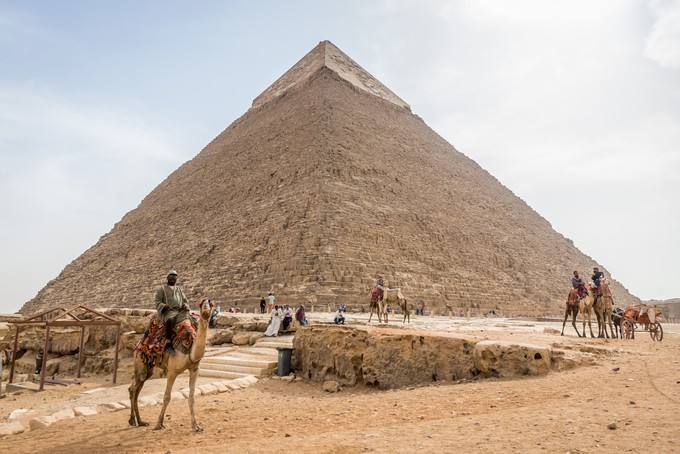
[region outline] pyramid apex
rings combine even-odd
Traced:
[[[322,41],[271,85],[254,100],[251,108],[255,108],[281,96],[292,88],[309,79],[320,70],[324,68],[329,69],[357,88],[379,97],[392,103],[410,110],[410,106],[343,52],[329,40]]]

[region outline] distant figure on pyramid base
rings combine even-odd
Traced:
[[[220,306],[218,303],[213,310],[213,312],[209,322],[209,328],[215,328],[216,326],[216,320],[221,310]]]
[[[381,306],[384,296],[385,284],[385,280],[383,275],[379,274],[376,277],[376,282],[375,286],[371,291],[370,286],[367,290],[370,295],[370,302],[369,309],[370,307],[369,323],[375,310],[378,316],[379,322],[382,322]]]
[[[587,294],[587,292],[584,281],[579,276],[578,271],[574,271],[573,276],[571,280],[573,289],[576,289],[579,299],[583,299]]]
[[[267,309],[267,314],[270,314],[274,308],[275,306],[275,297],[272,292],[269,292],[268,296]]]
[[[266,301],[264,296],[262,296],[260,302],[260,312],[261,314],[265,314],[266,308]]]
[[[334,319],[334,323],[337,324],[345,324],[345,317],[340,309],[339,308],[335,315]]]
[[[374,289],[371,295],[371,303],[377,302],[383,300],[385,285],[384,275],[377,275],[376,280],[376,284]]]

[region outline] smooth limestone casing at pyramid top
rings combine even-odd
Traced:
[[[20,310],[24,315],[51,307],[84,304],[94,307],[153,307],[154,292],[169,268],[180,270],[179,283],[193,302],[204,295],[228,304],[254,305],[267,291],[273,291],[279,302],[368,305],[367,287],[373,284],[377,273],[384,274],[390,287],[399,287],[411,303],[421,298],[432,311],[444,313],[446,304],[455,309],[478,308],[508,314],[561,313],[574,269],[587,275],[596,263],[553,229],[549,223],[473,161],[459,152],[410,111],[408,105],[329,42],[322,42],[253,102],[253,107],[212,141],[198,155],[177,169],[94,245],[69,265]],[[639,301],[615,280],[612,287],[617,303],[630,304]]]

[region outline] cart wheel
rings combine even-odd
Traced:
[[[621,329],[622,339],[633,339],[634,337],[634,327],[633,323],[629,320],[626,319],[621,322]]]
[[[657,341],[661,341],[663,338],[663,329],[660,323],[656,322],[657,323],[650,324],[649,327],[650,337],[651,335],[652,340]]]

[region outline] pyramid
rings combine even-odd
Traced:
[[[155,290],[171,267],[179,270],[179,282],[192,302],[205,295],[229,305],[254,308],[261,296],[272,290],[279,302],[291,304],[310,302],[320,305],[368,306],[367,288],[374,283],[376,274],[384,274],[389,287],[399,287],[411,303],[421,300],[435,313],[494,310],[507,315],[561,314],[574,269],[587,276],[596,262],[578,250],[571,241],[553,230],[549,223],[480,166],[453,147],[410,111],[411,107],[330,42],[324,40],[254,100],[252,107],[189,161],[179,167],[91,247],[70,264],[19,311],[24,314],[68,304],[84,304],[90,307],[153,308]],[[618,305],[640,301],[614,280],[611,287]]]

